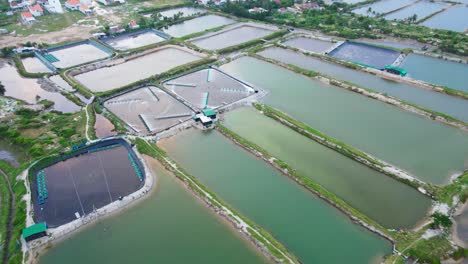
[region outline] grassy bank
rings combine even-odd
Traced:
[[[343,155],[391,177],[413,188],[417,189],[421,187],[428,191],[431,195],[434,192],[436,187],[424,183],[418,180],[410,180],[402,178],[395,174],[385,171],[384,168],[390,166],[375,158],[347,144],[327,135],[322,132],[315,129],[302,122],[297,120],[290,116],[278,110],[266,105],[259,104],[255,104],[255,108],[260,111],[266,116],[272,118],[302,135],[338,152]]]
[[[22,263],[23,257],[21,249],[21,245],[16,244],[21,241],[21,237],[22,231],[25,227],[26,219],[26,202],[22,198],[26,193],[26,188],[22,180],[17,180],[16,177],[27,167],[27,163],[24,164],[17,168],[12,167],[7,163],[3,161],[0,161],[0,169],[4,171],[7,175],[10,181],[14,193],[15,207],[14,205],[13,225],[12,234],[10,242],[8,245],[4,245],[4,249],[1,253],[8,251],[8,254],[6,263],[13,264],[18,264]],[[4,226],[6,231],[6,226],[2,223],[2,231]],[[3,192],[3,187],[1,189]],[[3,207],[3,200],[2,205]]]
[[[244,232],[247,232],[250,237],[265,246],[269,253],[278,261],[285,262],[299,263],[298,259],[290,253],[289,253],[285,247],[270,234],[252,221],[241,215],[219,198],[216,194],[212,192],[198,181],[195,177],[186,172],[172,160],[168,156],[164,150],[143,140],[138,137],[135,141],[138,151],[143,154],[146,154],[159,160],[165,167],[173,173],[181,180],[186,183],[189,188],[216,209],[214,210],[224,210],[223,207],[229,209],[232,214],[228,214],[229,219],[233,220],[238,223],[237,217],[249,225]]]

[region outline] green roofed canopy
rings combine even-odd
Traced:
[[[42,223],[35,224],[31,226],[24,228],[22,232],[22,237],[26,239],[26,238],[39,233],[44,232],[46,231],[47,227],[46,223],[44,222],[40,222]]]
[[[216,115],[216,111],[212,109],[203,109],[202,112],[204,115],[208,117]]]

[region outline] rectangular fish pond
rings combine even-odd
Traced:
[[[176,37],[181,37],[189,35],[195,33],[222,26],[230,24],[237,22],[230,18],[209,14],[211,15],[206,15],[188,20],[177,24],[172,25],[163,29],[163,31],[171,36]]]
[[[61,156],[49,164],[34,168],[29,173],[30,180],[35,222],[46,222],[49,227],[56,227],[72,221],[93,211],[117,200],[122,196],[126,196],[141,188],[144,184],[145,172],[142,165],[128,143],[122,139],[109,139],[80,149],[70,154]]]
[[[335,45],[333,42],[316,39],[305,37],[296,37],[298,38],[293,38],[283,42],[284,45],[299,49],[310,52],[319,53],[323,53],[327,51]]]
[[[191,129],[183,131],[174,137],[158,143],[189,173],[242,214],[267,230],[304,263],[345,263],[349,264],[380,263],[383,255],[391,252],[391,245],[384,239],[354,223],[339,211],[279,172],[262,160],[258,159],[216,131],[203,131]],[[336,248],[340,248],[340,254],[336,253]]]
[[[129,58],[116,60],[103,67],[87,72],[79,74],[74,77],[93,92],[100,92],[112,90],[150,77],[167,71],[175,67],[183,65],[204,58],[204,55],[188,49],[177,46],[164,46],[142,54],[138,54]]]
[[[378,69],[383,69],[387,65],[394,63],[401,54],[397,51],[393,50],[362,43],[347,41],[345,42],[327,54],[335,58],[352,62],[363,66],[370,67]]]
[[[428,19],[420,24],[428,27],[433,28],[449,30],[460,32],[465,32],[468,28],[468,7],[465,5],[456,5]]]
[[[174,15],[178,14],[182,14],[182,17],[186,17],[198,14],[201,14],[206,12],[206,10],[200,8],[188,7],[179,7],[181,8],[177,8],[169,9],[159,12],[160,13],[162,17],[172,18]]]
[[[468,163],[468,135],[462,130],[433,121],[395,107],[340,88],[322,83],[272,64],[251,57],[243,57],[221,66],[222,70],[258,87],[269,90],[269,94],[265,99],[265,103],[283,111],[299,120],[308,124],[312,127],[348,144],[403,169],[425,181],[440,185],[446,184],[451,176],[462,172]]]
[[[376,16],[384,14],[413,3],[416,1],[414,0],[381,0],[368,5],[362,6],[358,8],[353,10],[352,12],[360,15],[372,16]]]
[[[301,68],[318,72],[335,78],[341,80],[350,82],[373,90],[377,92],[384,93],[405,101],[419,105],[429,109],[448,114],[463,121],[468,122],[468,100],[452,96],[410,85],[406,83],[390,81],[371,74],[356,70],[351,69],[341,65],[329,62],[286,49],[275,47],[271,47],[258,53],[258,55],[285,63],[294,65]],[[420,64],[418,70],[425,73],[434,72],[434,70],[424,67]],[[434,68],[444,67],[444,63],[453,63],[455,62],[442,61]],[[410,76],[414,78],[423,78],[417,77],[416,72],[410,69]],[[449,81],[460,80],[459,77]],[[406,59],[411,58],[411,55],[406,57]],[[441,71],[446,72],[445,68]],[[446,79],[437,79],[440,81]]]
[[[85,40],[83,41],[75,42],[51,48],[36,52],[36,56],[45,64],[50,68],[50,64],[54,68],[67,68],[78,65],[83,64],[102,59],[109,57],[114,54],[111,50],[96,42],[91,40]]]
[[[26,71],[26,72],[33,73],[51,73],[55,70],[53,68],[51,69],[46,66],[39,58],[35,57],[28,57],[21,60],[21,61]]]
[[[110,37],[102,39],[105,43],[109,45],[113,48],[117,50],[126,50],[133,49],[161,42],[166,40],[170,38],[170,36],[160,31],[152,29],[143,30],[124,34],[122,34],[114,37]]]
[[[191,40],[189,41],[193,44],[201,48],[209,50],[216,50],[236,45],[256,39],[259,39],[275,32],[277,28],[273,26],[266,25],[255,23],[242,23],[225,28],[222,30],[204,35]]]
[[[448,87],[466,92],[468,92],[468,65],[464,63],[455,62],[427,56],[415,54],[409,54],[403,61],[400,67],[401,67],[408,71],[408,76],[414,79],[418,79],[430,83]]]
[[[111,98],[104,102],[104,106],[128,124],[131,128],[137,132],[148,133],[159,132],[178,124],[181,122],[191,118],[194,113],[191,109],[164,91],[159,88],[151,86],[146,86]]]
[[[254,93],[254,89],[246,84],[216,69],[210,68],[190,73],[167,81],[163,83],[165,87],[181,98],[194,108],[202,109],[209,108],[217,108],[240,100]]]
[[[402,9],[393,13],[388,14],[384,18],[388,20],[404,20],[413,17],[413,15],[416,15],[416,21],[421,20],[430,15],[440,11],[444,8],[448,7],[448,5],[443,3],[439,3],[431,1],[422,0],[422,1],[416,3]]]

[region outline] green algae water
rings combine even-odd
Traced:
[[[277,108],[308,124],[314,128],[403,169],[414,175],[422,180],[437,184],[446,184],[451,175],[461,172],[468,163],[468,134],[458,129],[433,121],[366,97],[334,86],[326,85],[267,62],[249,57],[243,57],[221,67],[225,71],[256,86],[270,91],[269,95],[264,102]]]
[[[157,190],[153,192],[149,198],[127,211],[114,217],[104,220],[60,243],[47,252],[40,260],[40,264],[49,264],[118,263],[240,263],[267,263],[266,259],[258,253],[235,231],[222,222],[181,186],[174,177],[167,174],[158,164],[155,170],[157,174]]]
[[[190,173],[196,177],[205,185],[241,213],[263,227],[271,233],[304,263],[346,263],[350,264],[379,263],[383,254],[389,254],[392,249],[390,243],[378,236],[353,223],[339,211],[277,171],[263,161],[256,158],[215,131],[204,132],[192,129],[184,132],[164,142],[161,146]]]
[[[315,71],[341,80],[350,82],[397,98],[432,110],[450,115],[462,121],[468,122],[468,100],[446,95],[435,91],[429,90],[403,83],[387,80],[371,74],[355,70],[339,65],[308,56],[290,50],[274,47],[272,47],[258,53],[259,55],[285,63],[290,64],[309,70]],[[429,68],[423,68],[418,71],[429,71]],[[456,77],[455,81],[459,83]],[[448,79],[445,76],[444,80]],[[413,70],[410,71],[414,74]]]
[[[255,143],[276,157],[284,161],[303,174],[337,195],[354,207],[386,227],[393,228],[411,228],[425,216],[432,201],[414,189],[373,170],[322,145],[261,114],[253,108],[242,108],[227,114],[225,122],[226,126],[243,137]]]

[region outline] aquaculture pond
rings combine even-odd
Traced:
[[[118,132],[114,131],[115,128],[113,124],[107,118],[100,114],[96,114],[96,119],[94,127],[96,135],[99,138],[103,138],[116,135],[117,133]]]
[[[262,26],[264,25],[250,24],[241,24],[228,28],[224,29],[221,31],[207,34],[195,39],[191,40],[191,43],[201,48],[211,50],[215,50],[224,48],[236,45],[256,39],[264,37],[273,33],[277,28]]]
[[[420,20],[445,8],[449,5],[440,3],[422,0],[422,1],[416,3],[393,13],[386,15],[384,19],[392,20],[396,19],[397,20],[404,20],[412,17],[416,14],[416,21]]]
[[[277,171],[263,161],[256,158],[215,131],[205,132],[193,129],[185,131],[161,144],[175,160],[182,164],[185,169],[237,210],[270,232],[304,263],[379,263],[383,254],[391,253],[391,245],[387,241],[355,224],[339,211]],[[336,248],[340,248],[340,254],[336,254]]]
[[[432,57],[415,54],[410,54],[405,59],[401,65],[401,67],[408,71],[409,77],[427,82],[444,86],[463,91],[468,93],[468,64],[445,60]],[[467,107],[464,112],[468,112]]]
[[[204,13],[207,11],[205,10],[200,8],[188,7],[181,7],[179,8],[169,9],[159,12],[160,13],[162,17],[166,17],[170,18],[177,14],[182,13],[183,18],[184,17],[191,16],[197,14]]]
[[[77,75],[74,77],[79,81],[94,92],[100,92],[115,89],[152,76],[169,70],[172,68],[201,59],[201,56],[197,53],[177,47],[171,47],[167,46],[153,52],[124,62],[110,67],[104,67]]]
[[[331,56],[335,58],[348,61],[373,68],[382,69],[387,65],[391,64],[400,56],[399,52],[389,49],[375,46],[363,43],[360,43],[347,41],[342,44],[328,53]]]
[[[34,73],[51,73],[52,71],[36,57],[28,57],[21,60],[24,67],[27,72]]]
[[[80,107],[70,101],[64,96],[58,92],[50,92],[43,89],[39,83],[39,79],[24,78],[20,76],[15,67],[3,60],[0,60],[0,82],[4,85],[6,90],[4,95],[24,101],[30,104],[34,104],[45,99],[54,102],[52,109],[66,113],[75,112],[80,110]]]
[[[146,199],[122,213],[101,221],[53,247],[40,258],[39,264],[58,264],[67,263],[71,264],[94,263],[198,263],[267,263],[266,259],[259,255],[248,243],[216,216],[182,186],[174,176],[168,174],[160,164],[153,160],[148,160],[150,166],[157,179],[155,189]]]
[[[105,42],[112,47],[117,50],[124,50],[133,49],[164,41],[168,38],[162,34],[164,33],[153,30],[142,30],[144,31],[139,31],[127,34],[120,35],[115,37],[111,37],[104,39],[104,43]]]
[[[468,163],[468,134],[458,129],[430,120],[378,101],[337,87],[324,84],[280,67],[260,60],[248,57],[243,57],[221,67],[225,71],[258,87],[270,90],[270,94],[264,101],[269,104],[286,112],[296,118],[350,145],[360,149],[403,169],[423,180],[437,184],[445,184],[452,174],[461,172]]]
[[[288,50],[280,48],[270,48],[258,53],[262,56],[280,61],[284,63],[295,65],[302,68],[322,73],[331,77],[350,82],[403,100],[409,102],[413,103],[438,112],[445,113],[463,121],[468,122],[468,101],[457,97],[449,96],[433,91],[398,82],[391,81],[378,77],[374,75],[355,70],[342,66]]]
[[[51,81],[58,86],[63,89],[69,91],[75,91],[75,89],[59,75],[52,75],[54,76],[50,76],[49,79]]]
[[[55,67],[60,68],[65,68],[74,66],[105,58],[111,56],[111,51],[103,47],[99,44],[95,43],[91,44],[91,42],[86,42],[75,45],[73,44],[50,49],[45,56]]]
[[[261,114],[252,108],[243,108],[229,113],[226,117],[225,124],[236,133],[266,150],[275,157],[284,161],[304,175],[336,194],[352,206],[386,227],[391,228],[411,228],[425,216],[431,204],[431,200],[414,189],[373,170],[339,153],[324,146]]]
[[[445,11],[435,15],[429,19],[420,24],[432,28],[443,29],[455,31],[459,32],[463,32],[468,29],[468,8],[464,5],[458,5],[452,7]]]
[[[319,40],[320,39],[315,39],[304,37],[299,37],[291,39],[290,39],[282,43],[285,45],[295,48],[300,49],[311,52],[320,53],[326,52],[329,49],[335,44],[329,41]]]
[[[181,37],[195,33],[204,31],[209,29],[218,27],[234,23],[236,21],[232,19],[226,17],[214,15],[205,15],[200,17],[199,17],[185,21],[184,22],[172,25],[167,28],[163,29],[164,32],[174,37]]]
[[[378,1],[369,5],[366,5],[353,10],[352,12],[356,13],[357,14],[369,16],[374,16],[384,14],[402,7],[410,4],[414,2],[414,0],[381,0],[383,1]]]

